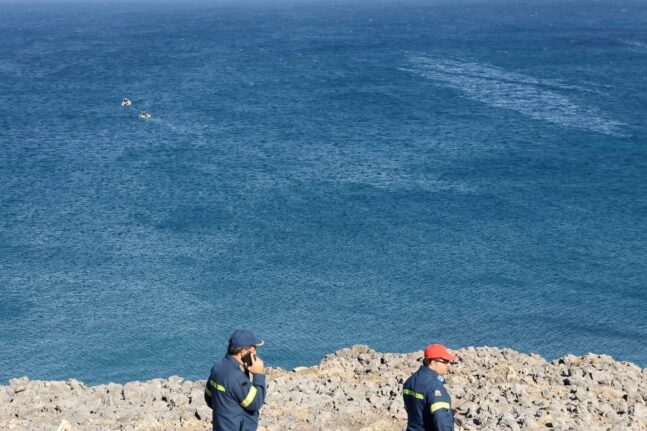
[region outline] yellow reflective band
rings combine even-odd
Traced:
[[[424,399],[424,394],[417,393],[413,391],[408,389],[404,389],[403,392],[405,395],[409,395],[421,400]]]
[[[221,392],[225,392],[225,388],[224,386],[219,384],[213,380],[210,380],[211,385]]]
[[[210,391],[208,387],[205,387],[205,393],[210,397],[212,396],[212,392]]]
[[[430,408],[432,414],[438,410],[443,409],[450,409],[450,404],[447,402],[438,402],[433,404],[432,404]]]
[[[257,393],[257,390],[253,385],[245,398],[240,404],[243,408],[247,408],[253,401]]]

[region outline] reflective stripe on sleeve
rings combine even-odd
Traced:
[[[212,395],[211,389],[210,391],[208,387],[205,387],[205,392],[210,398]]]
[[[243,401],[239,404],[244,408],[247,408],[253,401],[257,393],[257,391],[256,387],[252,386],[249,391],[247,395]]]
[[[441,409],[450,409],[450,404],[447,402],[436,402],[430,406],[431,413],[433,413]]]
[[[406,395],[412,396],[418,399],[424,399],[424,394],[417,393],[411,390],[407,389],[403,389],[403,393]]]
[[[210,380],[211,385],[221,392],[225,392],[225,388],[224,386],[219,384],[213,380]]]

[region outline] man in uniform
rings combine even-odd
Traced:
[[[448,352],[443,344],[430,344],[425,350],[423,364],[403,385],[403,394],[404,402],[408,417],[407,431],[454,431],[454,419],[451,407],[451,398],[444,386],[444,375],[448,374],[450,363],[458,357]]]
[[[258,425],[259,411],[264,402],[266,393],[264,369],[264,363],[256,354],[256,348],[261,346],[265,343],[248,330],[236,330],[229,340],[227,355],[220,361],[214,364],[205,388],[205,400],[212,410],[213,431],[255,431]]]

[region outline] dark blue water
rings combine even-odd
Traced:
[[[435,340],[456,348],[472,345],[495,345],[555,357],[592,351],[647,365],[647,3],[626,1],[528,2],[367,2],[294,2],[186,4],[138,3],[0,3],[0,382],[19,375],[45,379],[77,378],[93,383],[178,375],[203,379],[235,327],[251,328],[268,340],[263,355],[271,366],[311,365],[336,349],[361,342],[383,351],[414,351]],[[126,95],[134,101],[130,110],[119,105]],[[138,119],[137,110],[150,111],[151,120]]]

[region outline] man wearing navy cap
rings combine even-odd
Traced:
[[[408,418],[406,431],[454,431],[454,417],[451,407],[451,398],[444,386],[444,377],[449,371],[449,365],[458,358],[449,352],[442,344],[432,344],[426,347],[424,354],[423,365],[404,383],[403,392],[404,403]]]
[[[261,346],[265,343],[250,331],[246,330],[236,330],[229,339],[227,355],[220,361],[214,364],[205,388],[205,400],[212,410],[213,431],[255,431],[258,425],[259,411],[264,402],[266,393],[264,367],[262,359],[256,356],[256,348]]]

